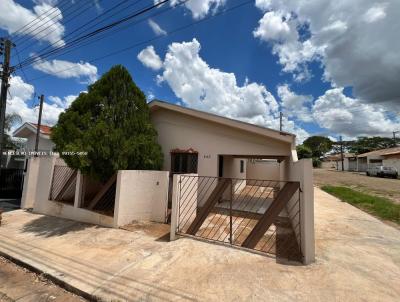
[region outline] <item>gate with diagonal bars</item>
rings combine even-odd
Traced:
[[[187,175],[178,175],[178,191],[176,195],[177,207],[177,225],[176,234],[193,237],[251,249],[264,253],[292,260],[302,261],[301,244],[301,226],[300,186],[298,182],[267,180],[255,180]]]

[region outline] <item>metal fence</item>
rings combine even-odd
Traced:
[[[300,190],[298,182],[290,182],[267,180],[254,180],[183,175],[178,184],[178,218],[177,233],[181,235],[187,235],[231,245],[249,248],[268,254],[295,260],[301,260],[300,199]]]
[[[22,194],[24,175],[24,169],[1,169],[0,178],[0,198],[20,198]]]
[[[68,204],[73,204],[74,202],[76,185],[77,175],[77,171],[67,166],[61,165],[55,165],[54,168],[49,198],[50,200],[62,202]]]

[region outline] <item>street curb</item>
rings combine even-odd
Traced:
[[[79,296],[89,301],[94,302],[102,302],[103,300],[93,295],[81,290],[76,287],[71,285],[64,281],[37,268],[29,264],[14,257],[4,253],[5,252],[0,251],[0,256],[14,263],[15,264],[43,277],[60,287],[69,292]]]

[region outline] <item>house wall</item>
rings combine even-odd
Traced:
[[[39,141],[38,150],[41,151],[49,151],[53,150],[54,146],[54,144],[50,139],[44,138],[41,136],[39,137]],[[33,151],[35,148],[36,136],[37,135],[33,133],[27,137],[26,148]]]
[[[34,203],[36,196],[36,191],[38,187],[40,158],[31,157],[28,162],[26,173],[24,177],[24,182],[21,200],[21,208],[23,209],[34,208]]]
[[[151,221],[164,223],[166,221],[168,204],[169,172],[163,171],[149,171],[127,170],[118,171],[115,203],[114,220],[114,226],[117,227],[131,223],[133,221]]]
[[[383,165],[386,166],[392,167],[396,168],[399,173],[400,173],[400,153],[399,155],[385,156],[385,159],[383,161]]]
[[[255,180],[280,180],[280,164],[276,161],[256,161],[248,160],[247,164],[246,177],[248,179],[247,183],[250,185],[254,184]]]
[[[218,176],[218,155],[260,155],[291,156],[291,144],[274,139],[236,129],[212,122],[190,117],[180,113],[163,109],[159,109],[151,114],[151,119],[158,133],[158,141],[162,148],[164,155],[164,164],[163,169],[169,171],[171,166],[170,151],[177,148],[182,149],[187,149],[192,148],[198,152],[198,174],[205,176]]]

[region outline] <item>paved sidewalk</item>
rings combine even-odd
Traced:
[[[173,242],[166,242],[159,232],[156,236],[137,228],[130,232],[124,230],[108,229],[20,211],[5,213],[0,231],[0,251],[31,265],[81,290],[105,300],[136,301],[342,301],[397,301],[400,294],[400,232],[365,213],[317,189],[315,205],[317,262],[309,266],[279,265],[274,259],[235,249],[184,238]]]

